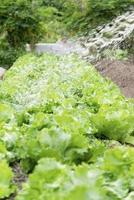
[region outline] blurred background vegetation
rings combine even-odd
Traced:
[[[113,18],[117,16],[121,13],[127,10],[130,6],[134,5],[134,0],[37,0],[0,0],[0,66],[10,67],[16,58],[25,53],[25,47],[26,43],[30,44],[32,48],[36,42],[55,42],[60,39],[67,38],[81,34],[87,34],[94,28],[100,25],[109,21]]]

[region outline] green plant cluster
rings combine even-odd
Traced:
[[[27,182],[23,187],[22,192],[18,192],[16,200],[45,200],[43,199],[55,200],[62,199],[75,200],[79,198],[83,200],[99,200],[103,199],[114,200],[131,200],[133,196],[134,151],[132,147],[127,147],[124,143],[129,143],[134,144],[133,133],[134,135],[134,105],[133,100],[127,100],[121,93],[117,86],[109,80],[105,80],[93,67],[88,65],[85,61],[82,61],[75,56],[65,56],[61,57],[53,55],[47,54],[40,56],[29,54],[18,59],[11,69],[6,74],[4,80],[0,86],[0,141],[5,149],[2,155],[2,160],[6,160],[7,163],[18,162],[28,175],[31,173]],[[4,192],[4,196],[14,191],[8,188],[12,187],[16,189],[12,182],[13,177],[9,175],[9,179],[5,183],[8,192]]]
[[[102,54],[102,58],[114,60],[116,59],[117,60],[125,60],[123,61],[128,60],[129,57],[129,53],[127,49],[125,50],[119,49],[113,50],[107,49],[105,50],[104,50]]]
[[[72,32],[72,34],[75,34],[75,32],[79,32],[84,31],[88,32],[99,25],[105,23],[109,21],[113,18],[119,15],[123,12],[127,10],[130,6],[134,6],[134,1],[132,0],[100,0],[77,0],[79,1],[73,0],[67,0],[69,1],[61,0],[60,1],[54,0],[49,1],[47,0],[43,0],[44,5],[49,6],[55,7],[63,13],[63,20],[66,25],[66,29]]]
[[[9,161],[10,154],[6,149],[5,145],[0,141],[0,199],[2,199],[9,196],[9,195],[15,191],[15,188],[13,184],[13,174],[12,170],[9,166],[8,160]]]
[[[6,37],[10,47],[20,47],[26,43],[30,43],[31,44],[39,40],[39,27],[40,17],[38,13],[38,8],[37,4],[34,3],[34,1],[28,0],[15,0],[17,1],[11,0],[7,0],[3,1],[1,0],[0,3],[0,25],[2,32],[6,33]]]
[[[133,173],[134,167],[134,160],[133,158],[134,154],[134,150],[131,148],[118,147],[106,151],[102,160],[96,163],[89,166],[89,165],[83,163],[82,165],[71,167],[60,163],[53,159],[48,158],[40,160],[33,173],[30,175],[29,180],[23,187],[23,191],[19,194],[16,200],[22,200],[42,199],[50,200],[48,199],[58,200],[79,200],[77,199],[86,200],[122,200],[133,200],[134,196],[134,184],[133,186],[134,177]]]
[[[11,0],[0,0],[0,66],[7,68],[10,67],[17,58],[24,53],[26,43],[28,43],[32,46],[39,40],[41,33],[41,27],[40,23],[41,19],[41,16],[38,11],[40,4],[35,3],[34,1],[28,0],[15,0],[17,1]]]
[[[7,40],[6,35],[7,34],[3,34],[2,36],[1,34],[0,41],[0,66],[5,68],[8,69],[12,64],[13,63],[17,60],[16,59],[24,54],[25,54],[25,50],[24,47],[20,47],[16,48],[10,46]]]
[[[66,26],[64,22],[63,21],[63,13],[55,7],[49,6],[42,6],[38,9],[39,15],[40,15],[42,20],[40,22],[40,27],[42,35],[42,37],[40,39],[41,42],[50,43],[55,42],[68,34],[66,30]]]
[[[127,10],[129,6],[134,6],[134,0],[95,0],[56,0],[15,0],[0,0],[0,65],[7,68],[11,66],[16,59],[25,51],[25,46],[28,42],[33,50],[35,42],[54,42],[60,39],[74,36],[78,33],[83,32],[87,34],[94,28],[101,24],[105,23],[118,15],[122,12]],[[4,36],[4,42],[3,39],[3,34]]]

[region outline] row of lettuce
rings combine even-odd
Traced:
[[[134,132],[134,105],[133,100],[126,100],[116,85],[100,76],[93,66],[89,66],[85,61],[81,61],[77,56],[68,56],[60,57],[48,54],[37,56],[29,54],[20,58],[6,74],[4,80],[0,85],[0,189],[0,199],[7,197],[14,193],[16,194],[15,200],[45,200],[75,200],[79,199],[86,200],[130,200],[134,199],[134,151],[133,147],[127,147],[124,143],[129,143],[134,144],[133,134]],[[25,172],[29,176],[21,191],[18,190],[11,167],[14,162],[18,162]]]

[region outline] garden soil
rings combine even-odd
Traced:
[[[130,59],[129,61],[115,61],[117,60],[111,61],[107,60],[103,60],[97,63],[96,62],[96,67],[99,72],[105,77],[107,77],[109,78],[120,87],[121,90],[124,95],[129,98],[134,98],[134,59]]]

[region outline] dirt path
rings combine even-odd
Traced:
[[[134,98],[134,60],[124,61],[110,61],[104,60],[97,63],[96,67],[100,73],[104,76],[109,78],[118,85],[125,96],[130,98]]]
[[[83,54],[81,53],[85,51],[85,47],[84,49],[80,44],[75,41],[76,42],[69,40],[65,41],[59,41],[55,43],[39,43],[35,45],[35,50],[38,54],[46,52],[53,53],[59,55],[67,55],[73,53],[78,53],[76,54],[81,55]]]

